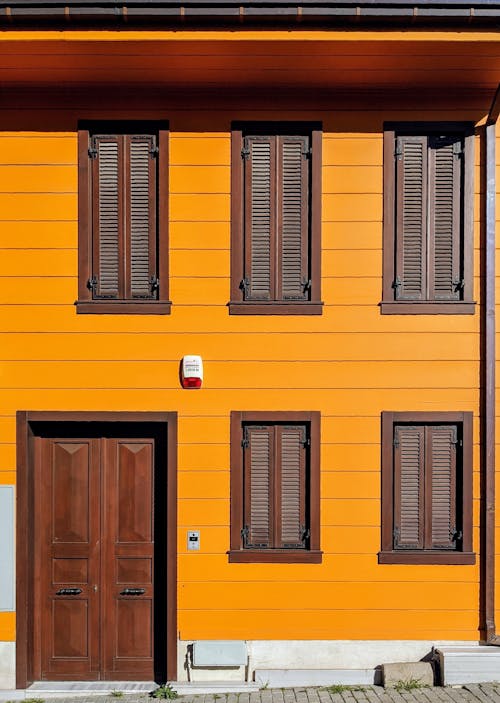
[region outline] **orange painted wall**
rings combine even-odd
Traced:
[[[436,108],[431,102],[398,107],[397,94],[387,108],[367,109],[322,100],[322,107],[305,108],[297,97],[273,107],[256,97],[241,109],[230,109],[217,94],[197,102],[188,110],[164,96],[126,109],[113,109],[113,98],[99,108],[89,96],[78,106],[55,93],[50,100],[40,94],[14,95],[0,121],[0,482],[12,483],[15,476],[15,410],[167,410],[179,413],[179,557],[178,628],[181,639],[409,639],[478,640],[479,566],[377,565],[380,542],[380,413],[384,410],[461,410],[474,412],[474,549],[479,550],[479,316],[381,316],[382,204],[382,124],[385,119],[480,120],[484,113],[475,103]],[[172,315],[168,316],[77,315],[73,304],[77,296],[77,159],[76,120],[103,118],[164,118],[170,121],[170,218]],[[281,119],[320,119],[324,125],[323,160],[322,295],[325,305],[321,317],[232,317],[228,315],[230,236],[230,123],[232,119]],[[321,410],[321,546],[325,554],[321,565],[229,564],[229,415],[231,410]],[[202,354],[206,366],[203,391],[183,392],[178,385],[178,360],[186,353]],[[479,138],[476,151],[475,266],[475,299],[479,301]],[[201,529],[201,552],[186,553],[186,530]],[[12,615],[0,613],[0,639],[14,639]]]

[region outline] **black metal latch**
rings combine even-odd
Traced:
[[[120,595],[124,595],[133,596],[143,595],[145,593],[145,589],[143,588],[125,588],[124,590],[120,592]]]
[[[82,589],[80,588],[63,588],[59,590],[58,590],[56,594],[57,595],[78,595],[82,593]]]

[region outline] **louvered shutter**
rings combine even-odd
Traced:
[[[427,225],[427,137],[401,136],[397,138],[396,159],[396,278],[394,282],[395,296],[397,300],[422,300],[426,298]]]
[[[424,469],[425,455],[425,428],[420,426],[412,426],[396,425],[394,433],[394,549],[422,549],[424,545],[424,501],[425,479]]]
[[[429,517],[430,527],[426,540],[426,548],[441,549],[455,549],[457,536],[456,529],[456,464],[457,426],[430,426],[426,428],[427,436],[426,462],[429,474],[428,483],[431,489],[430,508],[431,513]]]
[[[461,298],[460,247],[461,210],[460,199],[462,158],[461,160],[462,144],[461,137],[429,137],[429,217],[430,221],[429,254],[429,298],[433,300],[457,300]]]
[[[275,299],[275,258],[276,236],[276,136],[249,136],[244,139],[245,167],[245,266],[243,286],[245,300],[266,301]]]
[[[123,183],[122,179],[123,163],[123,144],[120,136],[94,136],[91,149],[95,156],[93,166],[93,275],[91,281],[94,297],[111,299],[122,297],[123,293],[121,288],[123,247]]]
[[[155,278],[156,267],[156,138],[151,135],[133,135],[126,138],[128,157],[128,197],[129,217],[127,217],[127,253],[129,263],[127,281],[129,288],[127,298],[155,298],[157,286]]]
[[[140,298],[153,299],[157,297],[156,254],[156,140],[153,135],[97,135],[92,138],[91,152],[94,156],[93,173],[93,267],[91,283],[94,297],[100,299],[129,299]]]
[[[298,425],[277,427],[276,447],[279,458],[280,470],[275,479],[280,482],[280,518],[278,522],[278,547],[300,549],[305,548],[308,536],[305,509],[306,475],[306,427]]]
[[[244,540],[244,547],[251,548],[268,548],[273,546],[273,519],[274,487],[273,483],[274,469],[274,434],[272,426],[249,426],[244,428],[245,437],[244,442],[245,451],[244,460],[244,524],[243,528]]]
[[[277,298],[285,300],[305,300],[309,298],[308,265],[308,222],[309,180],[309,138],[305,136],[280,136],[277,142],[277,152],[278,164],[277,173],[278,249]]]

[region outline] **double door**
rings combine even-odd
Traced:
[[[153,438],[114,438],[110,437],[72,438],[35,437],[35,492],[34,630],[36,668],[42,680],[153,680],[155,625],[154,583],[155,565],[154,485],[155,442]]]

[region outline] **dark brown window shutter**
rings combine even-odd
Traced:
[[[156,153],[156,139],[153,135],[138,136],[127,136],[128,166],[127,172],[129,187],[129,201],[130,213],[127,224],[127,251],[129,258],[129,269],[130,273],[128,280],[130,287],[129,298],[155,298],[158,285],[155,278],[156,270]]]
[[[426,463],[429,468],[428,486],[430,482],[431,501],[429,520],[431,524],[426,541],[426,548],[441,549],[455,549],[458,536],[456,522],[456,464],[457,442],[457,426],[430,426],[426,428],[427,438]]]
[[[422,549],[424,545],[424,500],[425,478],[424,472],[425,450],[425,428],[420,426],[402,426],[395,426],[394,435],[394,549]]]
[[[156,274],[156,189],[156,138],[152,135],[97,135],[92,138],[90,154],[93,159],[93,274],[90,282],[94,298],[123,299],[143,298],[156,300],[158,285]]]
[[[243,541],[244,547],[267,548],[273,546],[274,462],[274,434],[272,426],[249,426],[244,428],[244,471],[245,475],[244,488],[245,501],[244,510]]]
[[[421,300],[426,298],[427,190],[427,136],[401,136],[397,138],[396,159],[396,277],[394,282],[395,296],[397,300]]]
[[[306,499],[306,426],[283,426],[276,428],[277,432],[276,442],[281,471],[275,479],[280,482],[281,514],[277,527],[279,531],[278,547],[300,549],[305,548],[308,536],[305,511]]]
[[[243,283],[245,300],[271,300],[275,298],[275,257],[276,235],[276,138],[272,136],[251,136],[244,139],[245,169],[245,277]]]
[[[429,298],[435,300],[460,300],[462,286],[460,271],[460,203],[462,155],[462,141],[460,137],[429,137],[429,214],[430,224],[429,289]]]
[[[121,287],[121,260],[123,256],[123,226],[122,209],[123,185],[122,181],[123,161],[123,145],[121,136],[94,136],[92,140],[91,152],[95,157],[93,163],[93,231],[94,235],[93,260],[93,275],[90,283],[95,298],[119,298],[124,296]]]
[[[245,244],[243,291],[245,300],[254,301],[291,300],[304,301],[310,298],[309,263],[309,192],[310,138],[306,136],[255,135],[245,137],[243,155],[245,161],[244,170]]]
[[[278,140],[277,196],[278,200],[278,266],[279,270],[277,276],[278,298],[285,300],[307,300],[309,296],[308,292],[310,285],[308,281],[308,234],[309,168],[309,138],[305,136],[280,136]]]

